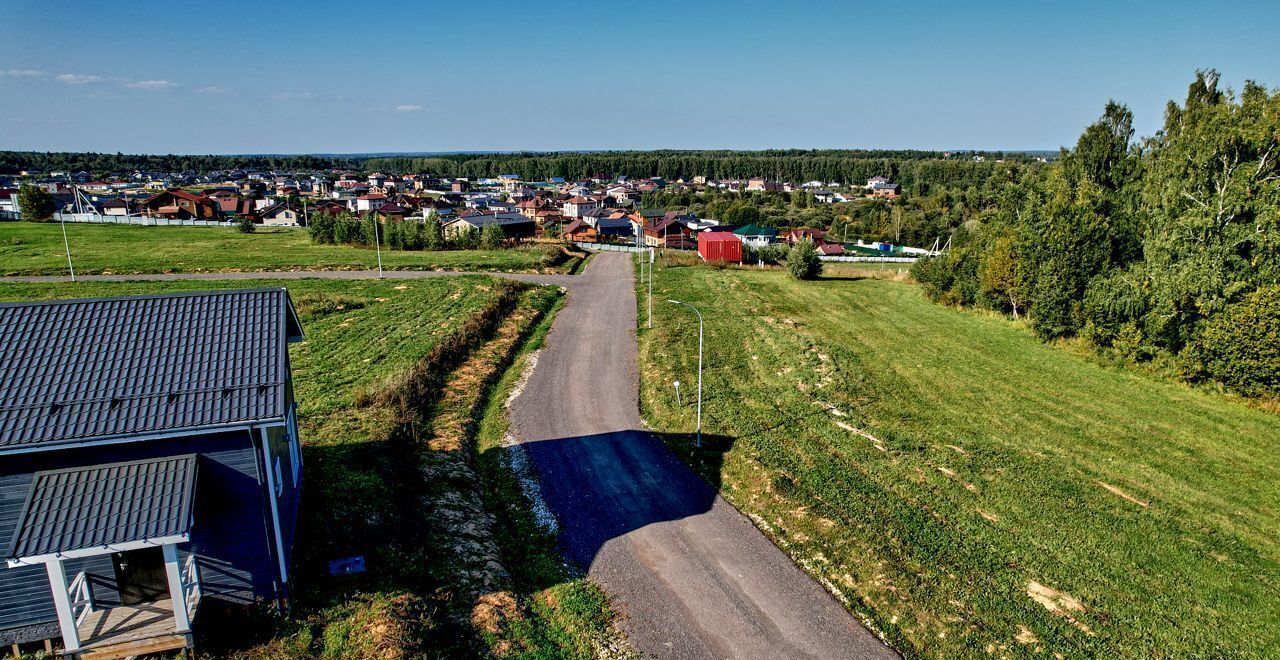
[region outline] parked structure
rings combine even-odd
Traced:
[[[722,232],[704,232],[697,235],[698,251],[703,260],[708,262],[721,261],[740,263],[743,257],[743,241],[733,233],[720,231]]]
[[[247,604],[262,600],[282,602],[290,596],[292,550],[302,466],[287,345],[304,337],[285,289],[255,289],[45,302],[0,304],[0,492],[0,539],[7,539],[6,568],[0,568],[0,645],[59,638],[67,655],[92,651],[97,657],[121,657],[189,648],[191,624],[205,599]]]

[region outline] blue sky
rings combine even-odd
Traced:
[[[1280,2],[1098,2],[1064,3],[972,1],[949,3],[606,2],[558,3],[489,1],[435,3],[283,2],[39,2],[0,0],[0,149],[72,150],[181,153],[275,153],[468,150],[652,148],[933,148],[1044,149],[1072,143],[1110,97],[1129,104],[1143,136],[1158,129],[1166,101],[1183,96],[1196,68],[1216,67],[1233,88],[1252,78],[1270,87],[1280,86]]]

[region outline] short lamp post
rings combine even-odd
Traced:
[[[699,323],[698,366],[697,405],[696,432],[696,447],[701,449],[701,426],[702,392],[703,352],[703,319],[698,309],[689,303],[669,299],[668,302],[673,304],[685,306],[692,310],[697,316]]]
[[[675,393],[677,398],[677,403],[678,407],[682,407],[682,404],[680,392],[680,382],[681,381],[677,380],[672,383],[675,389]]]

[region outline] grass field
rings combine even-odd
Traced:
[[[503,296],[515,296],[507,319],[527,319],[520,338],[535,331],[536,320],[557,298],[555,291],[475,276],[404,281],[299,281],[0,284],[0,301],[119,295],[227,287],[287,286],[300,316],[308,340],[291,348],[305,465],[302,516],[295,569],[302,577],[291,620],[259,616],[207,623],[201,648],[210,653],[257,657],[415,657],[421,655],[460,657],[484,654],[489,645],[502,644],[516,651],[507,657],[583,657],[612,631],[612,614],[602,593],[588,582],[555,572],[554,542],[524,543],[512,536],[509,509],[520,510],[519,490],[497,460],[498,450],[485,444],[484,491],[498,493],[499,547],[516,583],[517,611],[495,640],[469,623],[468,608],[450,578],[464,562],[441,546],[446,532],[427,514],[442,502],[451,502],[477,485],[425,479],[430,459],[426,445],[454,427],[476,429],[484,415],[488,428],[500,428],[501,410],[488,402],[497,387],[467,386],[472,360],[501,374],[509,360],[500,360],[493,342],[476,336],[476,320],[492,311]],[[395,404],[407,374],[418,373],[430,383],[443,382],[450,371],[449,382],[462,378],[454,399],[416,399],[407,403],[424,411],[408,430],[405,410]],[[363,554],[369,571],[361,575],[330,577],[326,569],[329,559]],[[458,447],[464,455],[477,453],[471,436],[471,447]],[[447,343],[450,348],[442,363],[438,349]],[[485,557],[465,557],[473,564]]]
[[[693,431],[697,325],[691,312],[662,302],[672,297],[698,304],[707,319],[704,429],[711,446],[696,452],[682,439],[673,447],[811,573],[908,657],[1063,655],[1069,657],[1275,657],[1280,654],[1280,477],[1280,417],[1236,400],[1103,363],[1036,340],[1024,326],[999,316],[957,311],[928,303],[914,285],[845,271],[819,282],[796,282],[781,272],[671,265],[656,272],[654,330],[641,329],[642,407],[651,427],[664,433]],[[684,381],[684,405],[678,407],[670,381]]]
[[[102,224],[67,224],[68,239],[77,274],[181,272],[270,271],[314,269],[376,269],[378,257],[373,249],[342,245],[320,245],[311,243],[306,230],[294,228],[271,228],[246,235],[231,227],[154,227]],[[382,250],[383,268],[400,270],[421,269],[540,272],[545,270],[572,268],[572,263],[560,264],[555,250],[544,246],[502,250],[406,251]],[[59,223],[1,222],[0,227],[0,275],[66,275],[68,266]]]

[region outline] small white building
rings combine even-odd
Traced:
[[[360,196],[356,198],[356,211],[370,211],[380,209],[386,202],[386,195],[373,193]]]

